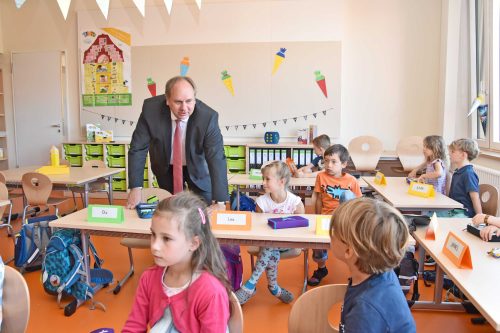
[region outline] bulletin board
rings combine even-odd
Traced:
[[[174,76],[184,74],[193,78],[197,86],[197,98],[202,100],[219,113],[219,124],[225,139],[238,138],[261,138],[266,131],[278,131],[281,137],[297,137],[297,130],[314,125],[318,125],[318,133],[325,133],[334,138],[340,136],[341,92],[341,42],[300,42],[236,43],[186,45],[133,46],[132,34],[131,61],[131,105],[87,107],[82,105],[81,114],[81,124],[93,123],[114,131],[115,137],[131,137],[141,110],[144,99],[151,97],[153,93],[163,94],[166,80]]]

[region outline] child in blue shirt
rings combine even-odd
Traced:
[[[314,152],[317,156],[307,165],[300,168],[295,176],[300,178],[304,177],[309,178],[316,177],[317,173],[323,169],[323,155],[326,149],[331,146],[330,139],[328,135],[323,134],[314,138],[312,142]]]
[[[460,139],[452,142],[449,146],[449,150],[450,160],[453,167],[456,168],[452,176],[451,185],[449,193],[449,197],[463,204],[465,209],[465,215],[468,217],[473,217],[477,214],[483,213],[482,212],[481,204],[479,194],[479,179],[474,170],[473,166],[470,162],[478,156],[479,150],[477,143],[471,139]],[[450,217],[459,217],[455,214],[451,214]]]
[[[347,264],[351,275],[342,308],[339,332],[396,332],[400,333],[416,332],[415,322],[411,314],[397,277],[393,270],[400,262],[405,252],[405,246],[409,235],[408,228],[401,213],[394,208],[382,201],[366,198],[357,198],[340,205],[334,212],[331,220],[330,231],[332,253],[338,259]]]

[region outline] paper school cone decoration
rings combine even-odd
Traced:
[[[228,71],[224,71],[222,72],[222,76],[221,78],[224,84],[230,93],[234,96],[234,90],[231,76],[226,72]]]
[[[273,69],[272,71],[273,76],[282,63],[284,61],[285,57],[286,48],[280,48],[280,51],[277,52],[275,56]]]
[[[485,101],[485,95],[483,94],[479,94],[474,100],[469,111],[467,116],[469,117],[479,106],[484,105]]]
[[[426,231],[425,239],[430,240],[435,240],[435,234],[437,226],[437,217],[435,212],[434,212],[431,218],[430,222]]]
[[[320,73],[322,72],[318,71],[314,71],[316,82],[326,98],[328,98],[325,76]]]
[[[153,78],[149,77],[147,79],[147,86],[150,93],[152,97],[155,97],[156,95],[156,83],[151,79]]]
[[[186,76],[190,66],[190,62],[189,57],[184,57],[180,64],[180,76],[184,77]]]

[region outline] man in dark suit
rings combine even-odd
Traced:
[[[209,204],[217,204],[222,205],[228,198],[227,168],[223,145],[223,139],[218,123],[218,113],[196,98],[196,88],[192,79],[185,77],[174,77],[166,83],[165,95],[149,98],[144,101],[143,108],[133,135],[128,155],[128,172],[130,193],[128,199],[128,207],[133,208],[141,201],[144,170],[147,154],[149,150],[152,171],[156,176],[159,186],[174,194],[174,188],[182,190],[182,185],[187,184],[190,190],[198,194]],[[182,175],[174,177],[180,170],[179,160],[182,159]],[[180,158],[174,147],[177,143],[182,153]],[[174,134],[179,129],[178,137]],[[176,162],[178,166],[174,172]]]

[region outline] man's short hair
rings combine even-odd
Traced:
[[[326,150],[331,144],[329,136],[325,134],[321,135],[320,135],[314,138],[312,142],[313,144],[314,145],[320,148],[322,148]]]
[[[350,156],[348,151],[346,147],[340,144],[334,144],[326,149],[323,155],[324,157],[327,156],[331,156],[335,154],[337,154],[342,164],[348,162]]]
[[[471,161],[478,157],[480,151],[478,145],[476,141],[471,139],[467,139],[463,138],[465,139],[459,139],[452,142],[448,147],[452,150],[460,150],[467,153],[467,157],[469,161]]]
[[[330,225],[330,237],[334,234],[337,240],[352,248],[357,258],[355,265],[362,273],[371,274],[382,273],[391,270],[399,264],[404,255],[409,233],[407,225],[404,218],[398,210],[383,201],[363,197],[354,199],[342,204],[334,211]]]
[[[192,87],[194,91],[194,95],[196,98],[196,86],[194,82],[190,77],[176,76],[167,81],[165,88],[165,94],[167,99],[170,98],[170,94],[173,87],[177,82],[181,81],[185,81],[189,83]]]

